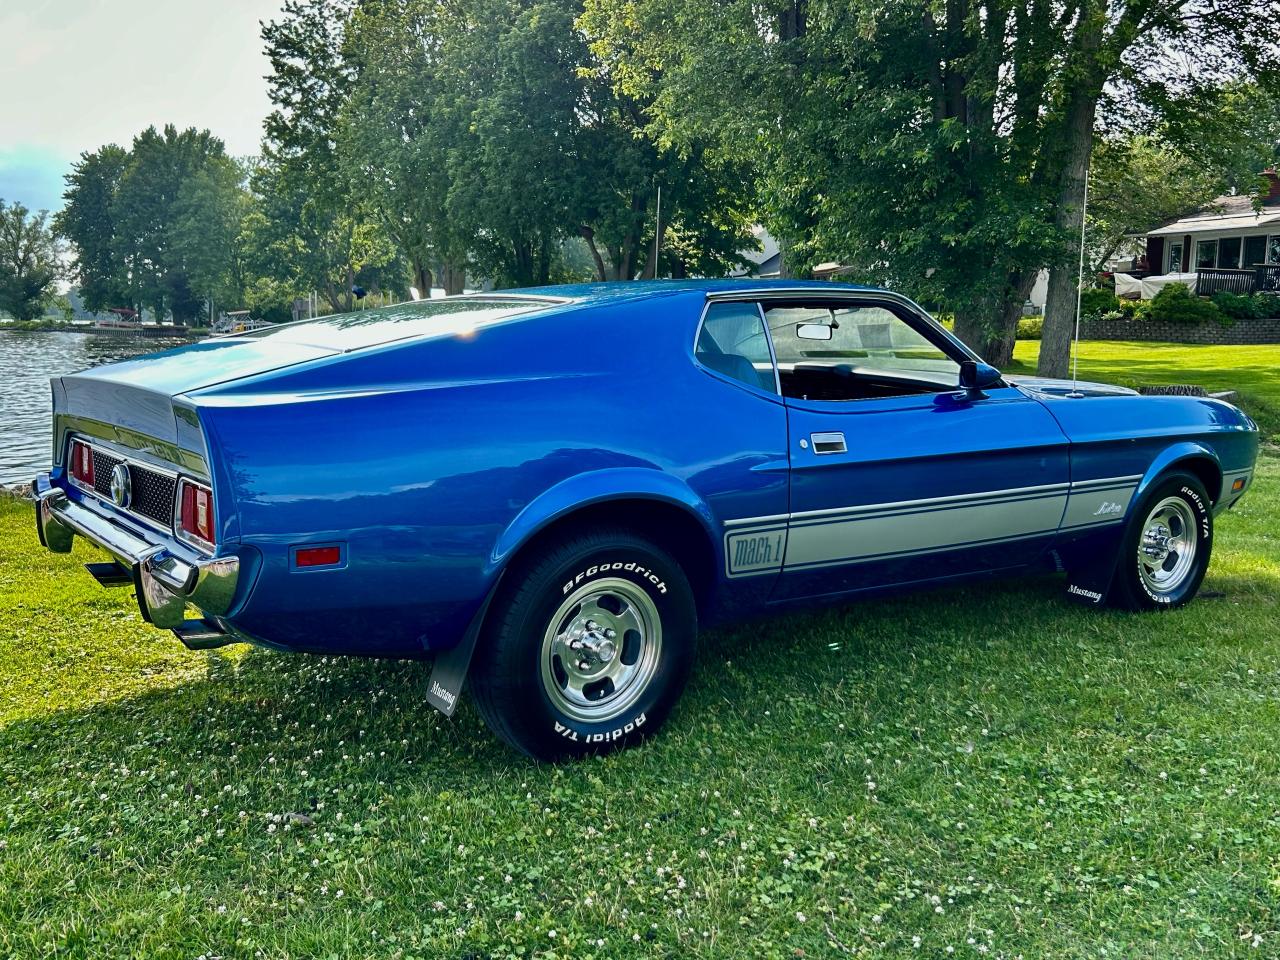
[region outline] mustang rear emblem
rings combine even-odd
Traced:
[[[1123,507],[1118,503],[1108,501],[1103,503],[1092,516],[1101,516],[1117,514],[1123,512]]]
[[[127,507],[131,498],[131,478],[128,466],[123,463],[119,463],[112,469],[110,483],[110,494],[114,503],[121,508]]]

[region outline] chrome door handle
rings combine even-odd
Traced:
[[[815,455],[835,454],[848,452],[844,432],[820,432],[810,434],[813,451]]]

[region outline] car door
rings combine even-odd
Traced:
[[[977,392],[958,389],[960,363],[974,357],[945,331],[906,302],[883,295],[762,300],[789,416],[790,506],[784,570],[775,594],[782,599],[860,590],[1015,567],[1034,561],[1056,535],[1067,499],[1069,475],[1067,439],[1044,407],[1017,389],[1003,384]],[[829,336],[811,325],[827,325]]]

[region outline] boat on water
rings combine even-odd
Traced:
[[[189,338],[199,335],[186,326],[164,323],[144,323],[136,311],[128,308],[111,308],[107,311],[111,316],[98,318],[90,325],[85,327],[85,332],[96,334],[117,335],[129,335],[160,338]]]
[[[253,318],[248,310],[226,312],[214,321],[210,329],[210,335],[215,336],[232,336],[261,329],[273,327],[278,325],[267,321]]]

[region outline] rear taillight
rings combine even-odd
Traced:
[[[89,445],[79,440],[73,440],[70,449],[70,471],[72,479],[80,484],[89,488],[93,488],[95,480],[93,454]]]
[[[214,516],[211,489],[183,477],[179,485],[178,534],[181,539],[203,546],[212,547],[214,540]]]

